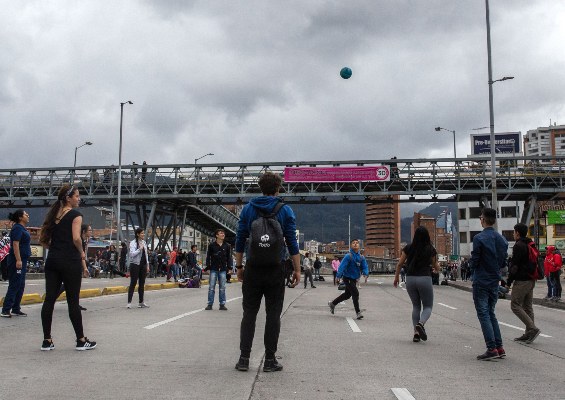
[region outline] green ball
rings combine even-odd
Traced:
[[[344,79],[349,79],[352,75],[352,70],[348,67],[343,67],[340,71],[340,76]]]

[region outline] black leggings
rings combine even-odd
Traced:
[[[48,257],[45,264],[45,277],[46,293],[41,312],[44,339],[51,339],[51,333],[52,319],[55,302],[58,298],[61,285],[64,284],[66,293],[69,317],[74,328],[77,339],[84,338],[82,320],[82,316],[79,304],[79,300],[82,277],[82,271],[81,260],[63,259],[51,259]]]
[[[345,291],[333,301],[333,304],[336,305],[343,301],[348,299],[352,297],[354,307],[356,312],[358,313],[360,312],[359,303],[359,292],[357,288],[357,280],[344,277],[343,276],[343,280],[346,286]]]
[[[141,266],[138,264],[130,263],[130,284],[128,292],[128,303],[131,303],[136,285],[139,280],[138,290],[139,298],[139,303],[143,303],[144,299],[144,287],[147,274],[147,265]]]

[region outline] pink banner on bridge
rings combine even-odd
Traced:
[[[284,178],[285,182],[351,182],[374,181],[390,181],[390,173],[389,166],[371,166],[369,167],[286,167],[284,171]]]

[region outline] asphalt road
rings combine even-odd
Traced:
[[[482,397],[520,399],[565,399],[565,380],[563,376],[565,341],[561,332],[565,318],[564,310],[535,306],[536,322],[544,334],[531,345],[518,344],[511,339],[522,334],[521,323],[511,312],[508,301],[500,300],[497,310],[507,355],[506,359],[484,362],[475,359],[485,348],[470,293],[451,287],[435,287],[434,312],[426,327],[429,337],[428,342],[412,343],[411,307],[406,290],[393,288],[391,277],[376,277],[361,287],[361,304],[366,319],[356,321],[351,301],[338,305],[332,316],[326,302],[339,294],[331,282],[319,282],[316,289],[298,287],[286,291],[278,355],[285,370],[273,373],[262,373],[264,312],[259,313],[250,372],[240,372],[233,369],[239,354],[238,344],[241,315],[241,286],[238,282],[227,286],[228,311],[219,311],[216,303],[213,311],[204,311],[208,289],[174,289],[145,292],[149,309],[126,309],[126,294],[81,299],[81,303],[89,309],[83,315],[86,336],[99,343],[96,349],[85,352],[74,351],[74,336],[64,301],[57,304],[53,324],[54,351],[44,352],[39,350],[42,338],[39,304],[22,307],[29,317],[0,320],[0,399],[330,399],[474,399]]]

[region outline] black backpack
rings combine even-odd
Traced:
[[[262,268],[278,266],[281,262],[281,254],[284,244],[284,237],[282,228],[276,216],[284,204],[281,200],[274,208],[271,213],[265,213],[257,208],[259,217],[253,221],[251,225],[250,238],[247,260],[247,264],[253,267]]]

